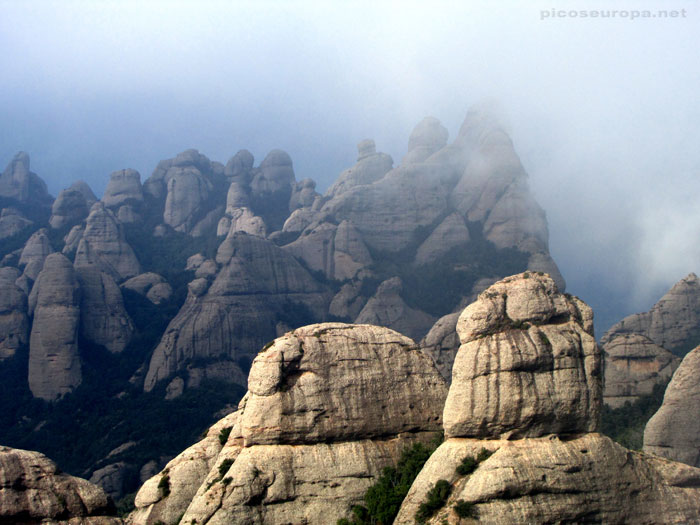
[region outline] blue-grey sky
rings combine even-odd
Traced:
[[[374,137],[378,148],[400,162],[412,127],[426,114],[439,118],[454,137],[469,106],[485,98],[496,100],[531,179],[532,190],[549,216],[551,251],[569,284],[569,290],[592,303],[604,329],[619,315],[648,309],[670,285],[691,271],[700,272],[700,211],[696,203],[700,182],[700,59],[700,4],[699,0],[618,1],[448,2],[214,1],[0,1],[0,164],[6,164],[19,149],[30,153],[33,170],[45,179],[53,195],[80,177],[101,195],[111,171],[132,166],[147,179],[158,161],[191,147],[222,163],[242,147],[252,151],[258,163],[271,148],[282,148],[292,155],[297,178],[313,177],[323,191],[343,169],[355,163],[357,141]]]

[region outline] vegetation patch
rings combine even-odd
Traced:
[[[165,497],[169,496],[170,492],[170,479],[168,473],[162,475],[159,482],[157,487],[161,496],[161,497]]]
[[[478,453],[476,457],[472,456],[467,456],[463,458],[460,464],[456,467],[456,471],[460,476],[464,476],[472,474],[478,467],[480,463],[484,461],[490,457],[494,453],[483,447]]]
[[[478,515],[476,509],[476,507],[474,503],[462,500],[458,500],[453,507],[454,510],[457,515],[462,518],[467,518],[478,519]]]
[[[669,379],[663,383],[655,385],[651,394],[640,396],[638,400],[633,403],[627,402],[624,406],[614,409],[607,405],[603,406],[601,421],[601,432],[625,447],[634,450],[641,450],[643,443],[643,433],[648,420],[656,413],[662,404],[664,395]]]
[[[452,490],[451,484],[446,480],[440,478],[427,494],[426,501],[420,504],[419,508],[415,515],[415,519],[417,523],[422,524],[425,522],[444,506]]]
[[[220,432],[219,431],[218,439],[221,445],[223,446],[225,445],[232,430],[232,427],[224,427],[226,428],[222,428]]]
[[[352,508],[352,518],[338,520],[337,525],[376,525],[393,523],[402,503],[415,479],[430,456],[443,440],[440,433],[428,446],[418,443],[404,450],[396,466],[384,468],[382,474],[375,484],[368,489],[364,497],[364,505],[357,505]]]

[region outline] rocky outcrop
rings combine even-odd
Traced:
[[[132,291],[144,296],[154,304],[158,305],[170,299],[173,292],[172,288],[162,276],[152,272],[148,272],[134,277],[122,283],[121,287]]]
[[[456,330],[457,322],[461,312],[456,312],[442,317],[435,323],[420,343],[421,348],[432,357],[438,369],[447,382],[451,382],[453,364],[460,345],[459,338]]]
[[[700,343],[700,279],[692,273],[677,283],[647,312],[629,316],[613,326],[600,338],[606,360],[604,403],[614,407],[622,406],[626,401],[633,402],[642,395],[651,393],[654,385],[665,382],[675,370],[686,352]]]
[[[644,433],[644,451],[655,454],[696,467],[700,467],[700,412],[700,346],[687,354],[674,374],[666,390],[662,406],[647,423]]]
[[[426,117],[415,127],[409,138],[408,147],[408,152],[401,162],[408,163],[423,162],[447,145],[448,136],[449,136],[447,129],[434,117]]]
[[[87,219],[85,229],[79,242],[75,258],[76,267],[83,266],[96,265],[111,276],[118,282],[141,273],[141,266],[132,248],[126,241],[122,226],[113,213],[105,207],[103,203],[99,202],[93,206]]]
[[[443,413],[446,441],[433,453],[414,482],[394,523],[413,524],[422,504],[439,479],[448,487],[444,505],[421,521],[428,524],[462,523],[470,518],[485,523],[683,523],[700,521],[700,470],[628,450],[596,432],[602,397],[601,354],[592,336],[592,312],[578,299],[560,294],[550,277],[522,273],[494,284],[459,316],[457,330],[462,344],[454,362],[452,382]],[[479,458],[471,473],[459,467],[469,458]]]
[[[24,229],[33,224],[33,222],[22,215],[19,211],[14,208],[3,208],[0,214],[0,240],[5,239],[19,233]]]
[[[52,199],[47,190],[45,182],[36,174],[30,171],[30,162],[29,155],[24,152],[19,152],[13,158],[4,171],[0,176],[0,196],[12,198],[23,203],[27,203],[39,206],[51,206]]]
[[[394,277],[381,283],[376,292],[367,302],[355,320],[356,323],[373,324],[389,327],[412,338],[419,338],[425,334],[435,322],[435,318],[419,310],[409,307],[403,300],[400,295],[404,285],[399,277]]]
[[[0,362],[15,355],[16,351],[26,345],[29,340],[29,319],[27,313],[27,295],[23,290],[16,286],[15,281],[20,277],[20,273],[16,268],[6,267],[0,269]]]
[[[32,280],[36,280],[43,267],[46,257],[53,251],[46,229],[42,228],[33,234],[26,243],[22,251],[19,261],[19,267],[23,270],[23,274]]]
[[[81,300],[80,333],[86,340],[104,347],[112,353],[118,353],[124,350],[132,338],[135,329],[132,321],[125,309],[120,288],[109,274],[105,273],[96,265],[76,267],[76,273],[81,291]]]
[[[377,153],[375,144],[373,140],[367,139],[358,144],[358,154],[357,163],[352,167],[340,174],[336,181],[326,193],[325,196],[332,198],[356,186],[371,184],[379,180],[388,172],[392,169],[393,164],[393,160],[389,155],[382,153]]]
[[[601,355],[593,336],[592,310],[577,298],[561,295],[550,276],[525,273],[505,279],[491,286],[463,311],[458,320],[457,329],[461,344],[453,366],[452,383],[445,407],[444,420],[446,437],[510,438],[537,437],[550,433],[565,434],[596,431],[599,422],[602,379]]]
[[[53,204],[49,223],[53,229],[60,229],[72,225],[83,220],[89,214],[89,208],[86,199],[82,192],[76,189],[67,188],[61,191]]]
[[[457,213],[453,213],[448,216],[438,225],[424,242],[419,247],[416,253],[415,259],[415,263],[420,266],[432,263],[442,258],[455,248],[461,246],[466,245],[470,238],[469,231],[462,216]]]
[[[225,239],[220,246],[216,258],[221,268],[213,282],[203,277],[189,284],[190,293],[180,312],[170,323],[152,357],[146,378],[145,389],[150,392],[158,381],[172,376],[176,371],[185,369],[187,361],[198,359],[225,359],[240,363],[252,358],[263,344],[278,335],[277,324],[280,320],[302,324],[323,317],[330,299],[327,291],[290,255],[270,242],[253,235],[237,232]],[[239,373],[228,379],[245,385],[245,373],[239,369]]]
[[[112,173],[108,184],[102,199],[105,206],[113,210],[115,214],[122,223],[136,222],[140,218],[140,214],[144,198],[139,172],[132,169],[124,169]]]
[[[20,524],[41,523],[62,523],[74,525],[120,525],[123,520],[113,517],[115,513],[114,505],[102,489],[85,480],[61,473],[56,464],[43,455],[37,452],[4,447],[0,447],[0,522]]]
[[[48,256],[29,297],[29,314],[33,316],[30,338],[29,367],[28,378],[29,386],[34,396],[49,401],[54,401],[78,386],[82,380],[81,367],[78,351],[78,333],[80,318],[80,297],[78,281],[70,261],[61,254],[55,253]]]
[[[134,524],[154,523],[159,519],[169,523],[186,509],[182,521],[204,523],[335,523],[350,505],[360,502],[364,493],[384,467],[397,460],[402,448],[417,440],[427,440],[440,425],[440,410],[446,391],[445,383],[426,355],[409,339],[387,328],[329,323],[303,327],[276,340],[258,354],[251,369],[248,392],[237,411],[214,426],[206,438],[177,457],[160,474],[148,481],[136,497],[137,510],[130,517]],[[157,489],[166,475],[171,488],[168,497]],[[217,443],[220,435],[224,445]]]

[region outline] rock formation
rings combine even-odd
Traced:
[[[173,291],[171,286],[165,280],[162,276],[152,272],[148,272],[136,276],[122,283],[121,287],[135,292],[144,296],[156,305],[168,300],[172,295]]]
[[[382,326],[386,326],[412,337],[417,338],[425,334],[435,321],[433,317],[421,311],[409,307],[400,296],[403,286],[401,278],[395,277],[382,282],[375,294],[367,302],[356,318],[355,323],[375,324]]]
[[[16,268],[6,267],[0,269],[0,362],[15,355],[16,351],[26,345],[29,340],[29,319],[27,313],[27,295],[23,290],[16,286],[15,281],[20,277],[20,273]]]
[[[251,359],[262,345],[277,335],[278,316],[290,316],[322,318],[329,301],[328,294],[293,257],[270,242],[256,236],[238,232],[224,239],[218,250],[217,261],[221,269],[211,284],[206,278],[199,278],[189,284],[190,293],[185,304],[166,330],[151,359],[145,384],[146,391],[152,390],[156,383],[185,368],[187,362],[194,359],[220,359],[224,357],[229,360]],[[230,381],[245,384],[245,373],[240,371]]]
[[[99,202],[93,206],[87,219],[85,228],[78,246],[75,261],[76,267],[83,266],[96,265],[109,274],[118,282],[141,273],[141,266],[132,248],[126,241],[121,224],[112,212],[105,207],[103,203]]]
[[[5,239],[19,233],[25,228],[33,224],[34,222],[28,219],[17,210],[14,208],[3,208],[0,213],[0,240]]]
[[[34,396],[49,401],[54,401],[72,390],[80,384],[82,378],[80,361],[78,353],[78,332],[80,317],[80,298],[78,281],[70,261],[63,254],[55,253],[48,256],[29,297],[29,314],[33,316],[30,338],[29,367],[28,376],[29,386]]]
[[[118,353],[125,349],[131,339],[134,332],[134,326],[124,307],[121,290],[112,277],[95,265],[76,267],[76,272],[81,291],[81,300],[80,333],[87,340],[104,347],[112,353]]]
[[[28,154],[24,152],[18,152],[0,176],[0,196],[12,198],[20,202],[41,206],[50,206],[52,199],[47,190],[45,182],[36,174],[30,171],[30,160]]]
[[[26,243],[22,251],[19,261],[19,266],[25,275],[32,280],[36,280],[43,267],[44,262],[47,256],[53,251],[46,229],[42,228],[33,234]]]
[[[576,298],[560,294],[551,278],[534,274],[520,274],[494,284],[461,314],[456,328],[462,343],[454,363],[452,382],[443,413],[446,441],[434,452],[414,482],[394,523],[413,524],[421,505],[438,480],[444,480],[449,489],[443,506],[424,518],[425,523],[460,523],[461,517],[472,517],[484,523],[548,523],[581,522],[628,523],[686,523],[700,520],[700,470],[627,450],[596,432],[602,396],[601,355],[592,335],[592,315],[589,307]],[[458,469],[467,457],[476,458],[483,448],[492,454],[482,454],[473,473]]]
[[[82,192],[76,189],[67,188],[61,191],[53,204],[49,223],[53,229],[60,229],[72,225],[83,220],[89,214],[89,208],[85,197]]]
[[[700,346],[687,354],[674,374],[666,390],[662,406],[649,421],[646,426],[644,434],[644,451],[655,454],[696,467],[700,467],[700,391]]]
[[[113,516],[115,512],[114,506],[103,490],[87,481],[61,473],[56,464],[43,455],[37,452],[4,447],[0,447],[0,523],[63,523],[73,525],[120,525],[122,520]]]
[[[151,524],[160,519],[170,523],[184,512],[183,522],[216,523],[335,523],[350,505],[360,502],[364,492],[385,466],[397,460],[401,450],[416,440],[427,440],[440,425],[440,411],[446,391],[445,384],[429,358],[409,339],[386,328],[328,323],[303,327],[277,339],[258,354],[251,369],[248,392],[237,411],[212,427],[206,438],[177,457],[159,474],[144,484],[136,499],[137,510],[130,517],[133,524]],[[169,495],[162,490],[167,476]]]
[[[140,214],[144,199],[139,172],[132,169],[125,169],[114,172],[110,175],[110,179],[102,199],[103,204],[112,210],[122,223],[136,222],[140,218]]]
[[[628,401],[633,402],[641,395],[651,393],[655,384],[665,382],[674,372],[686,352],[700,343],[700,279],[692,273],[677,283],[647,312],[629,316],[613,326],[604,334],[600,341],[606,356],[605,389],[604,399],[611,407],[619,407]]]

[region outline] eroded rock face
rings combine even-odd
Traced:
[[[442,403],[447,388],[427,355],[421,352],[411,340],[389,329],[367,325],[347,325],[339,323],[305,326],[276,340],[273,345],[254,359],[248,381],[249,392],[245,411],[241,419],[241,431],[246,445],[281,443],[312,443],[320,441],[339,441],[436,428],[438,418],[432,409]]]
[[[4,523],[59,523],[105,525],[118,525],[122,523],[121,519],[109,516],[115,514],[114,506],[102,489],[85,480],[61,473],[55,464],[45,456],[37,452],[4,447],[0,447],[0,521]]]
[[[249,380],[250,390],[241,402],[238,411],[216,424],[205,439],[176,458],[159,474],[147,482],[136,497],[137,509],[130,517],[135,525],[170,519],[183,513],[182,522],[211,523],[335,523],[352,505],[360,502],[366,490],[381,473],[382,468],[397,461],[403,448],[418,440],[427,441],[440,426],[440,410],[447,387],[428,357],[409,339],[386,328],[335,323],[305,326],[277,339],[256,357]],[[167,474],[172,494],[166,497],[157,488]],[[225,427],[230,430],[222,449],[217,438]]]
[[[33,234],[26,243],[22,251],[19,261],[19,266],[23,271],[24,275],[33,280],[36,280],[43,267],[46,258],[53,250],[50,243],[46,229],[42,228]]]
[[[79,243],[75,259],[75,267],[82,266],[97,265],[104,271],[108,273],[118,282],[141,273],[141,266],[132,248],[126,241],[122,227],[113,213],[105,207],[103,203],[97,202],[92,208],[86,222],[86,226]]]
[[[10,237],[20,232],[25,228],[34,223],[25,217],[17,210],[13,208],[3,208],[0,214],[0,240]]]
[[[613,326],[601,337],[601,343],[606,355],[605,390],[605,403],[613,407],[622,406],[626,401],[633,402],[641,395],[650,393],[654,385],[665,381],[674,372],[684,354],[700,342],[700,279],[692,273],[677,283],[654,305],[650,311],[629,316]]]
[[[407,155],[402,159],[402,163],[422,162],[447,145],[448,136],[449,136],[447,129],[441,124],[439,120],[433,117],[425,117],[413,130],[409,138]]]
[[[646,425],[644,436],[644,451],[655,454],[696,467],[700,467],[700,403],[700,346],[687,354],[674,374],[665,392],[663,404]]]
[[[563,434],[594,431],[598,428],[602,390],[602,370],[601,353],[593,337],[592,310],[577,298],[561,294],[550,276],[526,273],[510,277],[492,285],[461,313],[457,325],[461,345],[454,362],[451,386],[444,412],[445,435],[449,437],[510,438],[536,437],[551,433]]]
[[[81,319],[80,328],[82,336],[92,342],[103,346],[112,353],[118,353],[124,350],[133,336],[135,329],[132,321],[125,309],[120,288],[109,274],[105,273],[96,265],[76,267],[78,281],[81,289]]]
[[[433,326],[420,343],[421,348],[432,357],[438,369],[447,382],[451,382],[453,364],[460,345],[459,339],[456,328],[458,319],[461,312],[457,312],[441,317]]]
[[[78,351],[78,333],[80,318],[80,297],[78,281],[71,262],[61,254],[55,253],[48,256],[29,297],[29,314],[33,316],[30,338],[29,368],[28,379],[33,396],[52,402],[77,387],[82,380],[81,367]]]
[[[110,208],[118,209],[121,205],[131,203],[139,203],[143,201],[143,193],[140,178],[140,173],[133,169],[124,169],[113,172],[110,176],[110,179],[102,199],[103,204]]]
[[[395,277],[382,282],[373,297],[369,299],[355,320],[356,323],[373,324],[389,327],[412,338],[419,338],[425,334],[435,322],[435,318],[419,310],[409,307],[400,296],[403,284],[400,278]]]
[[[341,174],[336,181],[326,193],[325,197],[334,197],[356,186],[372,184],[380,179],[393,168],[393,160],[389,155],[382,153],[377,153],[374,140],[366,140],[358,143],[358,156],[357,163],[353,167],[348,169]]]
[[[428,492],[439,478],[451,483],[452,491],[444,507],[425,523],[462,523],[453,507],[460,500],[473,504],[480,523],[498,524],[505,523],[692,523],[700,521],[700,508],[697,503],[700,492],[700,470],[625,449],[605,436],[593,433],[566,440],[555,436],[511,441],[453,438],[443,443],[429,459],[411,488],[394,523],[399,524],[413,524],[420,504],[426,501]],[[468,476],[460,476],[455,470],[465,456],[475,457],[483,447],[494,454],[479,465],[476,471]]]
[[[13,198],[24,203],[31,203],[44,206],[50,206],[52,199],[47,190],[45,182],[36,174],[30,171],[30,162],[29,155],[24,152],[18,152],[0,176],[0,196]]]
[[[85,218],[88,214],[89,210],[87,202],[83,193],[75,189],[68,188],[61,191],[52,206],[52,214],[49,220],[51,227],[55,229],[59,229],[76,223]]]
[[[256,236],[236,232],[223,241],[218,250],[217,263],[222,267],[212,283],[202,276],[189,284],[190,294],[183,307],[168,327],[152,357],[145,385],[146,390],[150,391],[158,381],[169,377],[184,367],[187,361],[197,358],[220,358],[223,354],[235,362],[241,358],[252,360],[258,348],[277,335],[276,325],[281,315],[304,315],[322,318],[330,300],[327,290],[310,276],[308,272],[290,255],[270,242]],[[230,379],[245,384],[245,375],[241,372]]]
[[[20,273],[16,268],[6,267],[0,269],[0,362],[4,359],[14,356],[17,350],[29,342],[29,319],[27,313],[27,294],[16,285],[15,281],[20,277]]]

